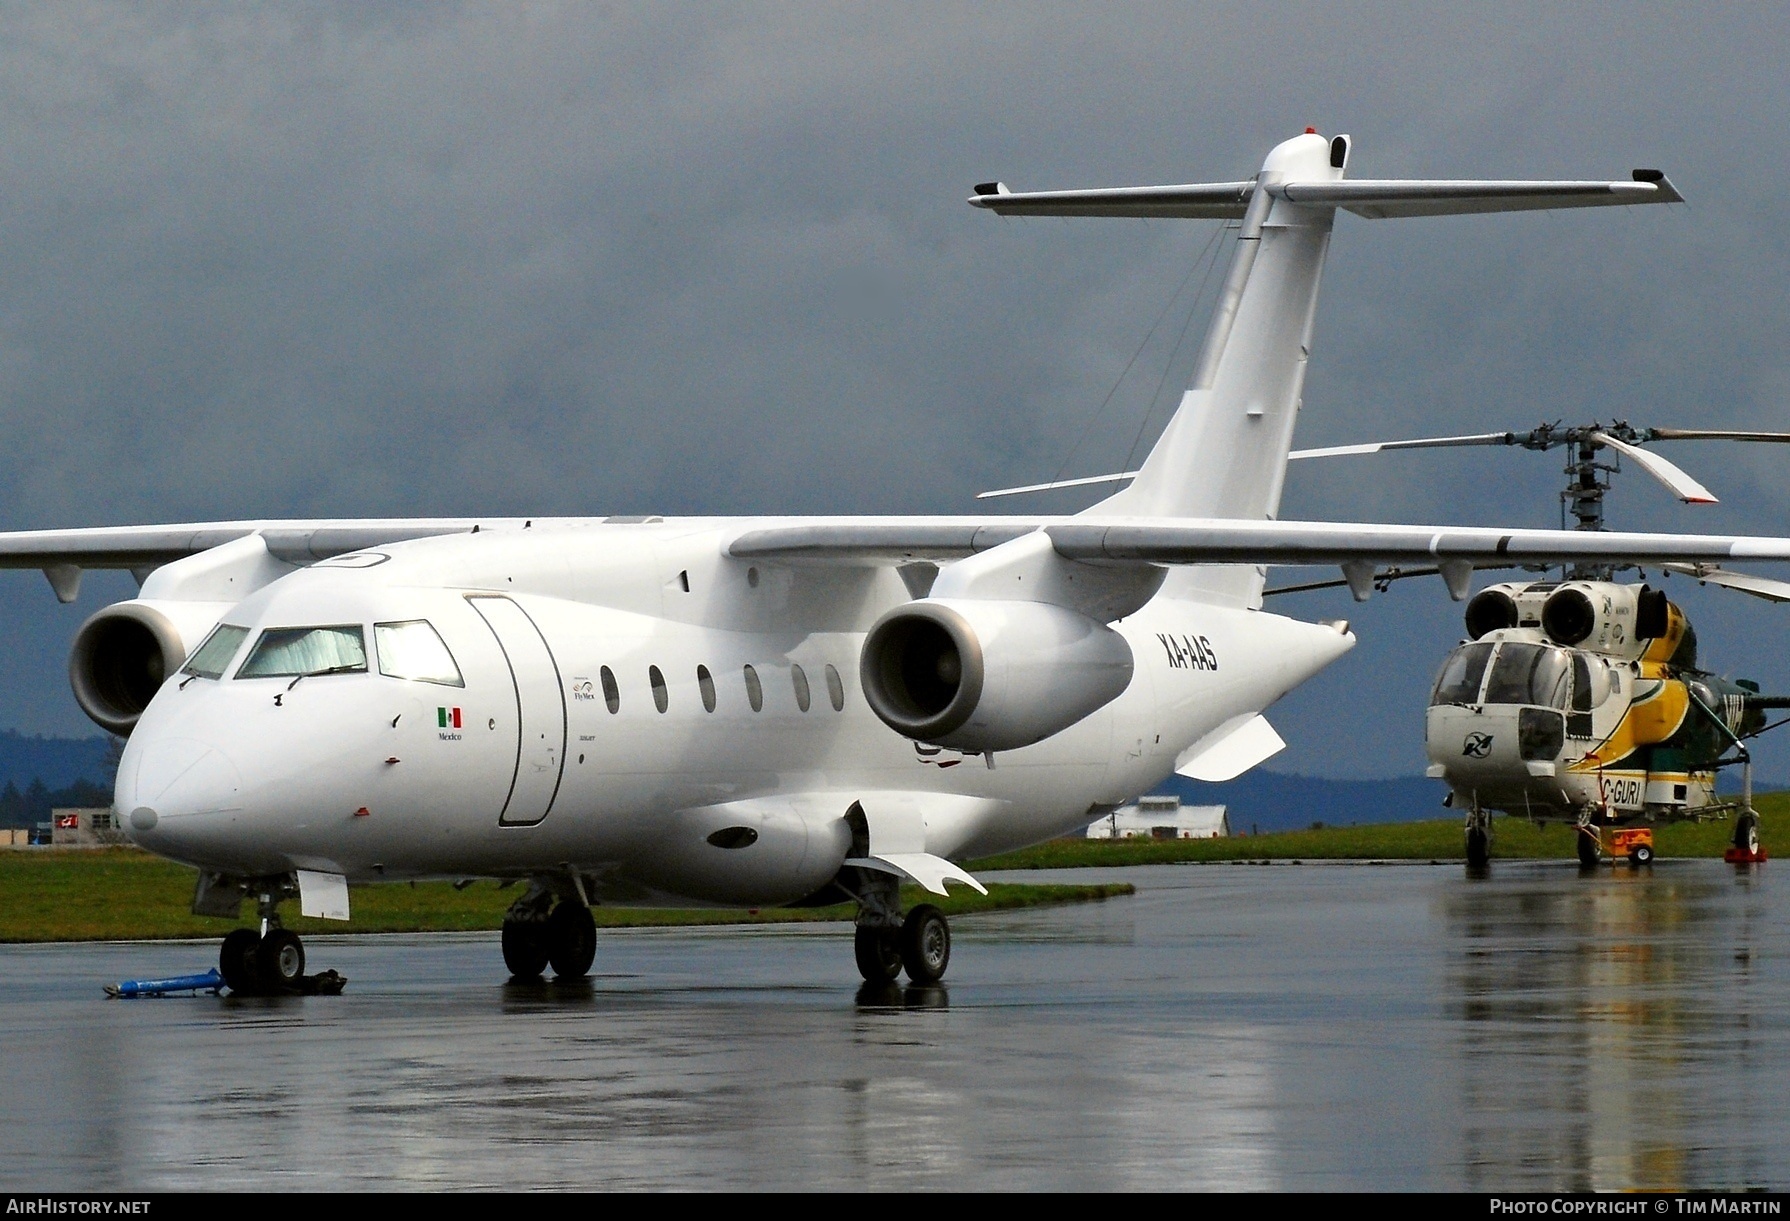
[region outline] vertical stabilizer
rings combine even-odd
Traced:
[[[1342,177],[1348,149],[1347,137],[1331,140],[1309,133],[1282,143],[1269,154],[1238,230],[1230,268],[1190,388],[1131,485],[1088,511],[1088,516],[1177,516],[1261,520],[1278,512],[1308,358],[1317,295],[1334,216],[1334,206],[1296,204],[1267,188],[1284,181],[1333,181]],[[1165,591],[1243,606],[1258,605],[1263,576],[1256,568],[1223,567],[1176,569]]]

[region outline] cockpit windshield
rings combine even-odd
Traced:
[[[247,659],[237,671],[236,678],[293,677],[367,671],[367,660],[363,630],[359,625],[273,628],[264,631]]]
[[[183,673],[214,680],[220,678],[249,632],[247,628],[220,623],[191,656],[183,668]]]
[[[1431,705],[1470,704],[1477,702],[1487,664],[1495,646],[1489,643],[1476,643],[1462,646],[1448,657],[1433,689]]]
[[[1567,652],[1563,649],[1521,642],[1506,642],[1501,645],[1485,689],[1484,702],[1490,704],[1523,704],[1562,708],[1567,706],[1571,688],[1571,664]]]

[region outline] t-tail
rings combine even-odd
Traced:
[[[1237,222],[1230,265],[1192,381],[1176,411],[1129,486],[1086,511],[1087,517],[1177,517],[1261,520],[1277,517],[1309,355],[1319,285],[1337,208],[1371,219],[1682,201],[1681,196],[1658,170],[1635,170],[1627,181],[1345,180],[1353,142],[1345,134],[1328,139],[1310,130],[1273,148],[1252,181],[1015,194],[1000,183],[982,184],[969,202],[1004,215],[1221,219]],[[1175,569],[1164,588],[1167,594],[1238,606],[1260,606],[1263,572],[1258,568],[1210,566]]]

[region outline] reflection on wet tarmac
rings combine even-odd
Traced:
[[[1449,866],[1164,867],[1110,872],[1140,885],[1135,899],[958,920],[947,987],[860,986],[844,926],[606,932],[594,977],[577,984],[504,982],[495,938],[483,934],[317,940],[311,959],[351,978],[341,998],[103,1000],[101,982],[205,966],[213,947],[175,944],[2,947],[0,1181],[8,1188],[456,1187],[1565,1188],[1783,1186],[1790,1103],[1774,1086],[1785,1053],[1790,954],[1772,864],[1741,874],[1714,862],[1660,862],[1650,870],[1579,874],[1571,865],[1498,863],[1481,879]]]
[[[1445,903],[1449,929],[1461,947],[1450,991],[1458,996],[1467,1144],[1475,1151],[1467,1169],[1467,1185],[1484,1190],[1504,1184],[1509,1164],[1548,1169],[1553,1183],[1573,1190],[1678,1189],[1717,1183],[1755,1184],[1784,1179],[1751,1133],[1772,1067],[1753,1034],[1762,1020],[1776,1026],[1785,994],[1759,978],[1754,963],[1765,903],[1763,869],[1672,868],[1620,869],[1585,876],[1580,885],[1559,885],[1556,877],[1536,873],[1512,883],[1464,888]],[[1507,1066],[1518,1057],[1530,1061],[1530,1072],[1512,1074]]]

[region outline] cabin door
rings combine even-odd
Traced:
[[[498,819],[501,825],[534,825],[542,821],[553,806],[563,775],[567,715],[562,685],[556,663],[538,626],[518,604],[504,596],[472,596],[467,599],[491,629],[509,666],[515,698],[513,718],[516,738],[515,766],[508,794]]]

